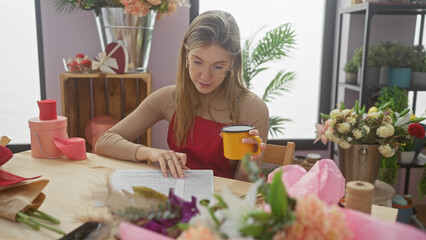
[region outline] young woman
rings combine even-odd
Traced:
[[[241,161],[228,160],[223,156],[223,142],[219,132],[223,126],[241,124],[252,126],[256,129],[250,131],[249,135],[257,135],[265,141],[268,135],[269,123],[269,114],[266,104],[258,97],[244,87],[242,77],[242,61],[239,29],[235,20],[229,13],[222,11],[209,11],[199,15],[191,24],[183,40],[178,61],[178,71],[176,85],[166,86],[152,93],[139,105],[137,109],[105,133],[98,141],[96,145],[97,153],[120,159],[138,161],[148,160],[159,164],[165,178],[169,169],[174,178],[184,178],[183,169],[212,169],[217,176],[240,179],[246,179],[244,172],[239,166]],[[170,150],[166,150],[139,145],[131,142],[144,133],[157,122],[166,119],[169,123],[168,138],[167,140]],[[261,155],[253,155],[251,159],[261,165]],[[243,143],[256,143],[255,139],[245,138]],[[262,143],[260,148],[264,149],[266,145]]]

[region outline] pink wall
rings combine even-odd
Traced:
[[[61,113],[61,100],[59,78],[60,74],[65,71],[63,66],[62,59],[72,56],[78,53],[83,53],[93,58],[101,51],[101,48],[95,22],[94,16],[91,11],[77,11],[69,15],[62,15],[57,13],[53,7],[51,1],[43,0],[41,4],[42,25],[43,37],[44,53],[45,75],[47,98],[56,100],[58,103],[58,113]],[[184,34],[189,24],[189,8],[180,8],[171,16],[166,16],[162,19],[156,22],[153,35],[152,46],[148,71],[152,72],[153,78],[152,91],[167,85],[174,84],[175,79],[178,51]],[[166,138],[167,132],[167,122],[163,121],[155,125],[153,129],[153,147],[167,148]]]

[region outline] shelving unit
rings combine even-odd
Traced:
[[[337,27],[338,31],[337,52],[337,59],[335,71],[335,77],[333,80],[334,95],[332,100],[333,106],[337,106],[339,97],[339,88],[343,88],[345,92],[343,96],[345,103],[351,102],[352,103],[358,100],[361,106],[365,105],[370,94],[376,92],[381,88],[378,84],[370,89],[367,89],[365,80],[367,73],[368,49],[370,41],[371,26],[374,15],[420,15],[421,17],[418,43],[420,46],[423,42],[423,33],[426,10],[426,4],[414,3],[400,3],[378,2],[369,2],[340,9]],[[343,15],[351,15],[355,14],[360,15],[364,15],[364,32],[362,44],[363,48],[363,53],[361,71],[361,80],[359,85],[348,84],[343,81],[339,75],[340,69],[342,37],[342,27]],[[426,89],[410,88],[406,89],[413,92],[412,108],[414,113],[416,108],[417,94],[418,91],[426,91]],[[330,151],[330,156],[335,157],[337,152],[336,145],[331,142]],[[347,92],[352,90],[352,95]],[[357,94],[357,98],[353,96]]]
[[[375,15],[421,15],[421,24],[419,34],[419,41],[418,39],[419,46],[423,41],[423,35],[424,21],[426,10],[426,4],[395,3],[373,2],[366,3],[355,5],[351,7],[342,9],[339,12],[337,61],[335,72],[334,86],[334,97],[333,102],[335,107],[338,100],[338,91],[339,87],[351,90],[358,92],[358,99],[361,105],[364,105],[365,101],[367,98],[367,91],[365,82],[367,69],[366,64],[368,60],[368,48],[370,40],[371,24],[372,20]],[[362,75],[360,85],[355,85],[349,84],[339,81],[340,60],[342,39],[342,27],[343,15],[346,14],[361,14],[365,15],[365,19],[363,43],[363,57],[361,71]],[[413,91],[414,95],[413,104],[413,110],[415,110],[417,95],[417,91],[426,91],[426,89],[414,89],[410,88],[409,91]]]
[[[80,73],[62,73],[60,78],[62,105],[62,112],[63,116],[67,117],[68,123],[67,128],[69,137],[84,137],[86,124],[92,119],[97,116],[108,115],[119,121],[132,112],[151,92],[151,73],[111,74],[90,73],[88,74]],[[151,129],[136,141],[147,146],[151,146]],[[86,148],[90,150],[90,146],[86,145]]]

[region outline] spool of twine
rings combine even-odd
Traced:
[[[346,207],[366,213],[371,215],[371,210],[373,201],[374,191],[374,185],[368,182],[360,181],[352,181],[347,183],[346,188]]]

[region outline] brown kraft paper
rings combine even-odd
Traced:
[[[24,212],[31,208],[39,209],[45,198],[45,195],[41,192],[50,180],[44,179],[41,180],[39,180],[27,183],[21,183],[10,186],[5,187],[0,189],[0,217],[15,221],[16,216],[18,212]]]

